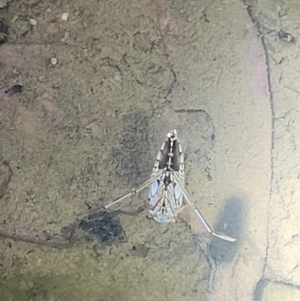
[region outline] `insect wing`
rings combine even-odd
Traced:
[[[176,210],[181,208],[183,204],[183,195],[182,191],[179,186],[175,181],[173,184],[174,185],[169,185],[170,189],[171,198],[172,207]]]
[[[149,206],[152,208],[154,208],[156,205],[159,199],[159,194],[161,194],[164,188],[164,184],[163,180],[159,179],[156,180],[156,182],[155,180],[151,186],[150,185],[148,198]]]
[[[163,190],[162,195],[158,196],[158,200],[155,207],[150,212],[151,215],[154,220],[160,223],[166,223],[173,222],[175,217],[173,209],[171,204],[169,200],[169,195],[168,197],[169,192],[167,190]]]

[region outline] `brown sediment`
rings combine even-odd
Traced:
[[[0,237],[5,238],[11,239],[16,241],[20,241],[37,244],[50,246],[53,247],[61,247],[59,248],[70,247],[72,244],[72,236],[74,228],[73,227],[62,229],[61,234],[50,234],[45,231],[36,230],[24,227],[14,226],[12,227],[6,227],[6,229],[0,229]]]

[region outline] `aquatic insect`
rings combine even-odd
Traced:
[[[175,222],[178,213],[187,206],[192,207],[195,213],[209,233],[214,236],[226,241],[235,242],[236,239],[225,235],[214,232],[201,213],[193,204],[189,195],[184,186],[184,157],[181,145],[177,138],[177,131],[174,129],[168,133],[165,141],[162,145],[157,155],[152,171],[151,178],[143,183],[137,188],[133,189],[132,191],[121,196],[108,205],[104,206],[107,209],[128,198],[137,194],[144,189],[149,187],[149,192],[147,204],[150,208],[149,217],[160,223]]]

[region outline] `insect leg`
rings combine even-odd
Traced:
[[[220,234],[213,231],[213,230],[199,210],[198,210],[190,200],[190,198],[179,177],[175,171],[174,174],[174,175],[176,183],[180,188],[181,189],[184,196],[184,198],[187,204],[191,206],[194,210],[195,213],[202,223],[206,229],[210,234],[223,240],[231,242],[235,242],[237,240],[234,238],[232,238],[226,235]]]
[[[137,188],[133,189],[132,191],[121,196],[116,199],[111,203],[103,207],[106,209],[111,207],[121,202],[127,198],[129,197],[137,194],[144,189],[148,187],[161,176],[162,172],[162,170],[161,170],[153,177],[143,183]]]

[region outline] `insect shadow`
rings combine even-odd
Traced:
[[[245,204],[244,200],[235,197],[228,200],[226,205],[224,209],[218,218],[218,222],[216,226],[216,230],[222,229],[224,224],[226,224],[226,234],[231,235],[237,239],[237,242],[232,244],[214,237],[212,237],[210,247],[211,255],[214,259],[217,264],[223,264],[221,263],[231,262],[235,256],[237,251],[239,247],[239,242],[241,238],[244,231],[244,227],[246,218],[245,213],[246,215],[244,203]]]

